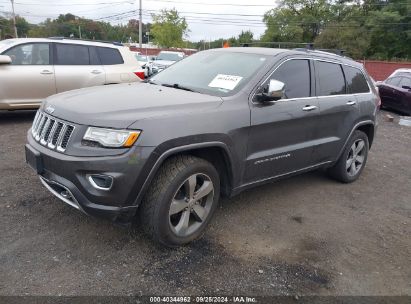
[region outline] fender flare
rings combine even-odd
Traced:
[[[134,203],[134,206],[139,206],[151,182],[155,176],[161,166],[168,157],[175,154],[196,149],[211,147],[218,147],[223,148],[228,156],[230,164],[231,164],[232,164],[232,160],[229,148],[225,143],[217,141],[211,141],[209,142],[205,142],[186,145],[174,147],[167,150],[162,153],[157,159],[146,178],[140,190]],[[230,174],[233,174],[233,170],[231,165],[230,166]]]
[[[342,148],[340,151],[336,160],[338,161],[340,158],[342,154],[345,149],[348,142],[355,130],[357,130],[357,128],[363,125],[372,125],[375,129],[375,122],[371,120],[363,120],[365,121],[361,121],[354,125],[354,126],[346,139]]]

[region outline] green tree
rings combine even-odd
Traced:
[[[242,31],[239,35],[237,40],[240,45],[249,43],[253,42],[253,33],[249,30],[245,31]]]
[[[19,38],[20,37],[26,37],[28,33],[30,28],[30,24],[23,18],[19,16],[16,16],[16,25]]]
[[[315,40],[313,45],[317,48],[334,49],[340,49],[345,51],[348,55],[358,59],[363,58],[366,54],[367,50],[370,45],[370,38],[367,29],[359,25],[357,22],[353,21],[349,22],[345,21],[345,22],[329,24],[325,29]]]
[[[371,39],[370,46],[366,53],[369,57],[373,57],[381,59],[404,58],[411,58],[411,2],[405,3],[407,2],[395,0],[396,1],[390,1],[384,6],[380,6],[375,9],[369,11],[367,17],[365,24],[369,31],[370,39]]]
[[[187,35],[188,31],[188,26],[186,21],[184,17],[180,17],[178,11],[174,9],[170,10],[163,9],[159,14],[152,14],[153,22],[151,29],[151,33],[156,44],[162,47],[184,47],[184,42],[183,38]]]
[[[268,42],[279,41],[312,42],[320,33],[324,24],[330,21],[332,17],[332,0],[283,0],[278,7],[265,13],[263,20],[266,24],[267,28],[262,37],[262,41]]]

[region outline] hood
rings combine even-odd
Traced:
[[[175,63],[177,61],[161,60],[156,60],[153,62],[153,66],[154,65],[169,66]]]
[[[123,129],[128,127],[136,121],[161,116],[165,116],[187,114],[196,111],[202,111],[217,107],[222,103],[222,99],[218,97],[145,83],[133,83],[94,87],[71,91],[55,95],[48,98],[42,105],[42,109],[48,109],[53,110],[52,115],[58,118],[78,124],[102,127],[118,128]]]

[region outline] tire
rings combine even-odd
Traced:
[[[349,140],[344,150],[336,164],[328,170],[330,175],[335,179],[341,182],[346,183],[350,183],[355,181],[360,175],[365,167],[368,155],[369,147],[369,143],[367,135],[363,131],[356,130],[352,135]],[[361,150],[359,145],[363,145]]]
[[[167,160],[160,168],[143,199],[139,212],[140,220],[143,229],[153,240],[169,247],[177,247],[188,243],[200,237],[209,223],[217,207],[220,193],[220,181],[218,173],[214,166],[203,159],[188,155],[178,155]]]

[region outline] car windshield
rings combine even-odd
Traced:
[[[168,53],[160,52],[157,58],[155,59],[158,60],[174,61],[178,61],[182,59],[183,59],[183,55],[178,53]]]
[[[0,50],[2,50],[6,48],[8,46],[14,43],[17,40],[11,39],[8,39],[0,41]]]
[[[218,96],[229,96],[241,89],[265,62],[268,58],[262,55],[228,52],[205,51],[207,52],[200,52],[185,59],[171,66],[150,79],[150,83],[188,89],[198,92]]]

